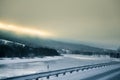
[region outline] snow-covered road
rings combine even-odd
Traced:
[[[18,58],[18,62],[16,59],[12,60],[6,59],[0,60],[1,64],[0,62],[0,79],[2,79],[10,77],[23,75],[37,73],[42,72],[55,70],[68,68],[70,67],[74,67],[88,65],[108,62],[115,61],[120,61],[117,59],[112,59],[108,57],[103,57],[91,56],[75,55],[65,55],[62,57],[54,57],[50,58],[50,56],[47,60],[47,58],[42,59],[40,58],[41,59],[36,58],[32,60],[31,59],[25,60],[27,59],[23,60],[25,59],[19,60]],[[109,66],[104,68],[103,67],[98,69],[99,68],[92,69],[85,71],[80,71],[77,73],[78,72],[71,73],[73,74],[68,73],[64,76],[60,74],[59,77],[52,76],[49,80],[79,80],[83,79],[87,80],[87,78],[91,77],[90,80],[92,80],[95,78],[92,79],[92,75],[94,77],[94,76],[99,74],[104,73],[111,70],[116,69],[118,68],[118,70],[116,71],[119,71],[119,68],[120,65],[111,65],[113,66]],[[39,79],[42,80],[46,80],[46,78],[41,78],[43,79]],[[49,70],[47,69],[47,65],[49,65]],[[119,72],[117,72],[114,75],[118,75]],[[6,61],[8,60],[9,62]],[[110,74],[112,75],[114,74]]]
[[[111,65],[118,66],[120,63],[120,62],[117,62],[113,61],[115,62],[103,63],[91,65],[88,65],[77,67],[70,68],[57,70],[44,72],[34,74],[21,76],[4,79],[7,80],[34,80],[32,79],[38,80],[44,78],[42,77],[47,77],[45,78],[50,79],[51,75],[52,77],[55,76],[58,78],[56,79],[59,79],[59,75],[62,74],[64,75],[62,76],[66,76],[67,73],[71,73],[72,74],[74,72],[80,73],[78,72],[80,71],[84,72],[86,70],[97,68],[106,67],[110,68],[107,66],[113,66]],[[103,71],[104,69],[100,71],[105,73],[100,73],[96,75],[94,72],[91,74],[94,74],[94,76],[90,76],[90,78],[87,74],[85,77],[85,79],[83,77],[83,80],[94,80],[101,78],[103,79],[101,80],[107,80],[105,79],[109,78],[107,79],[112,78],[117,74],[118,74],[118,72],[120,69],[120,67],[116,68],[118,67],[115,67],[113,68],[108,71]],[[74,75],[72,75],[71,74],[71,78],[73,78],[72,76]],[[115,73],[116,74],[111,74],[111,73]],[[76,75],[75,78],[78,78]],[[55,79],[55,78],[51,78],[54,79]],[[108,75],[110,76],[107,76]],[[73,80],[75,79],[72,79]]]
[[[120,76],[120,64],[116,65],[113,65],[105,67],[97,68],[95,68],[83,71],[76,72],[72,73],[73,74],[68,73],[64,76],[62,75],[58,77],[53,76],[48,80],[114,80],[116,79],[115,78]],[[47,80],[44,78],[42,79],[40,80]],[[115,80],[119,80],[120,80],[119,78]]]

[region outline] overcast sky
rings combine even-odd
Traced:
[[[72,40],[80,42],[81,41],[94,44],[97,44],[97,46],[109,48],[115,48],[119,46],[120,44],[120,0],[0,0],[0,22],[2,22],[8,24],[13,24],[19,26],[37,29],[38,30],[43,30],[48,32],[54,34],[54,37],[52,36],[53,39],[58,39],[70,41]]]

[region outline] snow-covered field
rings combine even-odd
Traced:
[[[38,58],[39,57],[31,58],[25,58],[21,59],[16,57],[17,58],[1,58],[0,61],[0,65],[4,64],[2,65],[6,64],[19,63],[28,62],[32,62],[45,61],[53,60],[62,59],[62,57],[60,56],[56,56],[52,57],[48,57]]]
[[[42,72],[61,69],[72,67],[81,66],[91,64],[95,64],[99,63],[115,61],[119,61],[119,59],[114,59],[107,56],[91,56],[77,55],[73,55],[67,54],[67,55],[51,57],[38,58],[30,59],[21,59],[17,58],[13,59],[8,58],[0,59],[0,79],[8,77],[11,77],[16,76],[29,74]],[[81,71],[77,73],[78,72],[76,72],[72,74],[67,73],[67,75],[63,76],[62,75],[58,77],[59,78],[53,76],[53,77],[50,78],[50,80],[78,80],[82,79],[86,77],[93,76],[92,72],[93,73],[96,74],[104,72],[115,68],[118,68],[120,65],[114,65],[116,66],[112,65],[114,66],[110,66],[103,69],[103,68],[98,69],[94,69],[87,71]],[[39,79],[42,80],[46,80],[44,77],[43,79]],[[49,70],[47,67],[49,64]],[[70,77],[71,75],[71,79]]]

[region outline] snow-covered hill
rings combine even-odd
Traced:
[[[0,58],[5,57],[22,57],[20,58],[25,57],[34,57],[38,56],[36,57],[40,56],[38,57],[45,56],[55,56],[60,54],[57,52],[57,50],[51,48],[43,47],[33,47],[20,43],[6,40],[2,39],[0,39]]]
[[[0,39],[0,44],[7,45],[11,46],[9,45],[13,46],[11,45],[16,45],[25,47],[25,44],[20,43],[7,40],[3,39]]]

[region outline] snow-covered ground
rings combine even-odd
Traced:
[[[34,62],[38,61],[36,62],[41,61],[46,61],[53,60],[62,59],[64,57],[59,56],[55,56],[53,57],[49,57],[37,58],[39,57],[31,58],[22,58],[24,59],[19,58],[15,57],[17,58],[0,58],[0,65],[7,64],[17,63],[30,62]]]
[[[51,76],[49,80],[116,80],[114,79],[110,79],[113,77],[117,75],[118,76],[120,76],[120,64],[118,65],[113,65],[105,67],[97,68],[95,68],[83,71],[75,72],[72,73],[72,74],[68,72],[67,74],[66,72],[66,75],[61,74],[57,77],[55,76]],[[47,80],[49,79],[43,78],[39,79],[42,80]],[[118,78],[117,80],[119,80]]]
[[[78,59],[91,60],[101,60],[102,59],[107,60],[111,60],[111,58],[110,57],[106,55],[107,56],[103,55],[105,56],[101,55],[97,56],[99,55],[91,55],[93,56],[85,55],[73,54],[68,54],[70,55],[66,54],[66,56],[64,53],[64,57],[69,57]]]
[[[38,58],[30,59],[21,59],[17,58],[13,59],[8,58],[4,59],[6,58],[0,60],[0,79],[8,77],[11,77],[16,76],[29,74],[42,72],[61,69],[72,67],[83,66],[83,65],[94,64],[106,62],[110,62],[116,60],[114,61],[119,61],[119,59],[114,59],[107,56],[99,56],[101,57],[95,56],[91,56],[77,55],[73,55],[67,54],[67,55],[51,57]],[[68,72],[66,76],[62,76],[62,75],[58,77],[59,78],[53,76],[53,77],[49,78],[51,79],[56,80],[79,80],[86,77],[86,75],[91,76],[92,76],[93,71],[94,73],[95,74],[100,73],[105,71],[110,70],[113,68],[113,69],[119,67],[120,65],[118,66],[114,65],[116,66],[110,66],[103,69],[104,68],[90,70],[88,71],[79,71],[81,72],[70,74]],[[49,64],[49,70],[47,67]],[[41,79],[39,80],[44,80],[45,78]],[[71,79],[70,77],[71,75]]]

